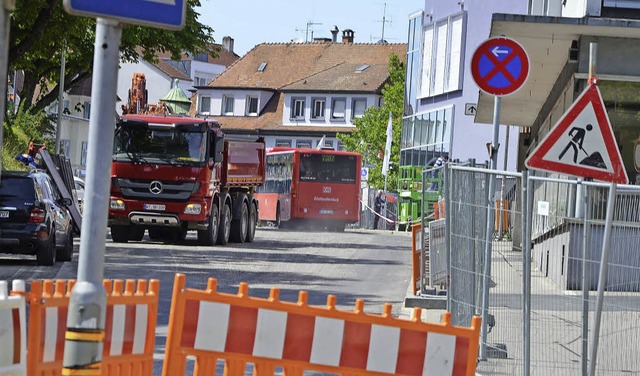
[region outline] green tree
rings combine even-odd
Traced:
[[[66,51],[65,78],[65,92],[92,74],[96,23],[94,19],[69,15],[64,9],[62,0],[29,0],[16,2],[16,10],[11,13],[11,22],[9,52],[9,70],[24,70],[25,76],[24,84],[19,94],[24,102],[24,110],[33,113],[42,110],[57,99],[62,50],[63,45]],[[200,0],[187,0],[187,7],[185,27],[179,31],[173,31],[130,25],[124,27],[120,48],[122,61],[135,61],[140,50],[145,60],[155,61],[156,52],[170,52],[174,59],[179,59],[181,51],[216,54],[213,44],[213,29],[198,22],[199,14],[194,10],[200,6]]]
[[[363,116],[354,121],[356,129],[352,134],[339,134],[338,137],[342,142],[346,150],[359,152],[363,157],[363,165],[374,165],[369,170],[368,184],[377,188],[383,188],[385,178],[382,174],[383,159],[386,143],[386,132],[390,111],[392,115],[392,128],[393,132],[389,170],[387,178],[387,191],[397,191],[397,177],[399,159],[403,103],[404,99],[405,68],[403,63],[396,54],[391,54],[388,67],[389,79],[382,89],[383,105],[378,107],[370,107],[366,109]]]

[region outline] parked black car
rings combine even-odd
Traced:
[[[50,177],[41,169],[31,171],[2,171],[0,178],[0,253],[28,254],[36,255],[38,265],[53,265],[55,261],[71,261],[73,254],[73,236],[74,232],[71,215],[68,208],[72,203],[71,199],[62,198]]]

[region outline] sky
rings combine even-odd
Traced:
[[[252,0],[248,1],[230,0],[202,0],[201,4],[199,21],[213,28],[215,43],[222,43],[223,36],[231,36],[234,40],[234,51],[241,57],[256,45],[262,43],[286,43],[295,39],[312,41],[312,37],[331,38],[331,30],[335,24],[340,31],[337,41],[341,40],[342,30],[348,28],[354,30],[354,43],[374,43],[381,39],[384,23],[384,39],[391,43],[407,43],[408,16],[424,7],[424,0]],[[384,16],[386,22],[382,22]]]

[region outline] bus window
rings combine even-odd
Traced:
[[[357,160],[356,156],[346,155],[322,154],[300,153],[300,181],[311,182],[326,182],[352,184],[356,182],[357,171],[356,170]]]

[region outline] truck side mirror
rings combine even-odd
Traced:
[[[214,141],[214,155],[213,153],[214,162],[222,162],[223,160],[224,148],[224,137],[216,137]]]

